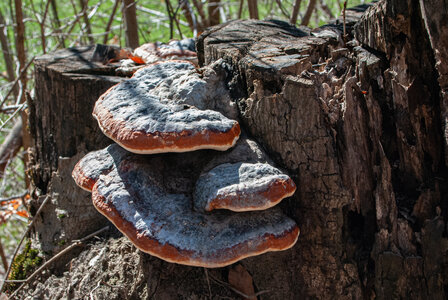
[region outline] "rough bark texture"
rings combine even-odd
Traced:
[[[65,242],[81,237],[106,222],[91,205],[90,194],[77,188],[71,177],[71,171],[78,160],[86,153],[99,147],[108,145],[109,141],[100,131],[96,121],[92,116],[93,106],[98,97],[110,87],[124,79],[106,75],[113,74],[112,69],[89,62],[93,52],[93,48],[83,48],[79,49],[68,49],[42,56],[35,61],[36,99],[29,104],[30,110],[30,130],[34,140],[34,145],[29,171],[33,184],[36,189],[35,199],[31,204],[32,211],[36,211],[47,194],[53,199],[44,209],[35,227],[36,237],[44,251],[49,252],[59,249]]]
[[[446,20],[446,4],[433,1],[429,4],[410,1],[379,1],[363,14],[364,6],[347,12],[347,26],[357,39],[344,44],[341,25],[339,21],[312,31],[273,21],[235,21],[214,27],[199,36],[197,44],[199,62],[206,65],[223,58],[222,66],[228,71],[227,81],[232,97],[237,100],[243,127],[263,146],[277,164],[289,171],[298,187],[296,194],[280,205],[299,225],[301,233],[297,246],[287,251],[246,259],[240,263],[250,274],[256,292],[268,289],[261,299],[356,299],[367,298],[446,299],[448,282],[447,198],[446,131],[446,48],[444,44],[448,37],[440,20]],[[143,298],[169,299],[176,298],[196,299],[210,297],[237,297],[219,281],[228,281],[229,268],[209,270],[207,274],[198,268],[175,265],[138,253],[123,240],[119,243],[111,236],[107,241],[91,246],[75,260],[71,272],[59,277],[53,276],[39,289],[29,291],[38,295],[81,298],[101,283],[96,295],[103,300],[117,294],[120,299]],[[72,184],[62,169],[79,157],[73,157],[63,165],[57,158],[100,147],[103,138],[87,112],[93,104],[93,86],[105,87],[116,79],[56,72],[49,62],[40,61],[37,65],[38,84],[33,123],[36,140],[36,166],[33,170],[35,183],[43,193],[54,190],[47,187],[50,181],[61,190]],[[90,96],[66,102],[59,85],[77,85],[82,78],[82,86],[71,91]],[[71,205],[87,201],[86,196],[73,198]],[[55,122],[68,117],[71,126]],[[87,271],[86,262],[93,266],[94,272]],[[85,193],[73,189],[69,195]],[[75,112],[85,110],[84,118]],[[58,209],[67,203],[56,202]],[[86,272],[89,280],[80,280]],[[50,292],[45,286],[57,286]],[[43,225],[38,230],[49,230]],[[47,108],[53,105],[61,110]]]

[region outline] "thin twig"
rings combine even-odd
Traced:
[[[15,79],[10,89],[6,95],[3,100],[0,104],[0,109],[6,101],[9,96],[13,91],[15,87],[19,81],[20,79],[27,70],[34,60],[35,57],[33,57],[28,63],[20,72],[19,76]]]
[[[334,17],[334,16],[331,10],[326,3],[322,0],[320,0],[320,4],[321,8],[327,15],[329,19],[333,19]]]
[[[113,21],[119,4],[120,0],[115,0],[115,2],[110,17],[106,26],[104,35],[103,44],[106,44],[108,40],[108,37],[111,27]]]
[[[208,287],[209,295],[210,300],[212,297],[211,287],[209,278],[208,273],[208,271],[205,267],[204,270],[205,274]]]
[[[307,26],[308,25],[312,15],[315,9],[315,7],[317,0],[310,0],[308,7],[302,20],[301,25]]]
[[[18,292],[28,283],[35,277],[40,274],[43,270],[56,260],[74,248],[78,246],[82,245],[83,242],[109,229],[109,225],[101,229],[94,232],[78,240],[73,240],[71,245],[67,247],[54,256],[46,262],[40,267],[32,274],[26,279],[22,281],[23,283],[22,285],[18,287],[10,297],[12,298],[17,295]]]
[[[11,106],[6,106],[2,108],[0,108],[0,112],[5,113],[11,113],[9,112],[14,111],[19,108],[20,108],[20,105],[9,105]]]
[[[203,28],[208,26],[208,20],[205,15],[203,8],[202,2],[197,0],[192,0],[193,4],[193,5],[196,9],[201,19],[200,23],[200,27]],[[243,1],[245,0],[240,0]]]
[[[61,23],[59,19],[57,8],[55,0],[50,0],[55,23],[56,23],[56,32],[60,34],[57,35],[57,36],[59,40],[59,44],[61,44],[64,49],[65,47],[65,42],[64,38],[60,33],[62,32],[61,29]]]
[[[295,0],[293,8],[293,11],[291,15],[290,22],[290,23],[294,25],[296,24],[299,11],[300,10],[301,0]],[[280,3],[282,2],[280,1],[279,1]]]
[[[21,104],[19,108],[5,121],[0,125],[0,130],[2,130],[4,126],[20,112],[28,106],[26,105],[28,104],[25,103]]]
[[[170,39],[173,39],[174,34],[173,19],[174,17],[172,15],[170,2],[169,0],[165,0],[166,9],[168,14],[169,19],[170,31]]]
[[[11,271],[12,263],[17,255],[18,252],[25,238],[28,234],[34,224],[35,221],[44,207],[47,202],[48,202],[50,198],[51,197],[47,196],[46,197],[40,206],[36,213],[31,222],[28,226],[15,250],[11,259],[11,263],[10,263],[7,271],[5,277],[5,279],[7,279]],[[5,280],[0,287],[0,292],[4,289]]]
[[[46,44],[45,27],[45,23],[48,12],[49,6],[51,1],[49,0],[47,0],[47,1],[42,19],[39,23],[40,26],[41,36],[42,50],[45,55],[46,52]]]
[[[276,0],[276,2],[282,14],[287,18],[289,17],[289,13],[285,10],[282,4],[282,1],[280,0]],[[268,11],[272,11],[272,6],[271,9]]]
[[[244,0],[240,0],[238,12],[237,17],[237,19],[241,19],[243,8],[244,4]]]
[[[84,20],[85,28],[87,32],[87,36],[90,44],[94,44],[95,42],[95,40],[91,37],[92,31],[89,18],[87,13],[88,9],[88,0],[79,0],[83,15]]]
[[[22,199],[28,195],[28,191],[26,191],[20,194],[5,198],[0,198],[0,206],[3,205],[4,202],[10,202],[8,201],[14,200],[18,198]]]

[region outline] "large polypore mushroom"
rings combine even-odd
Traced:
[[[188,99],[194,99],[194,103],[204,103],[206,95],[199,94],[193,89],[180,89],[180,92],[184,91],[188,94],[182,96],[180,101],[164,98],[163,94],[158,93],[157,87],[168,80],[162,75],[168,70],[163,70],[163,66],[167,66],[171,74],[186,72],[198,75],[193,66],[187,62],[168,62],[149,66],[138,71],[132,78],[113,87],[100,97],[94,108],[93,115],[98,121],[100,127],[105,134],[130,152],[147,154],[167,152],[183,152],[203,149],[226,150],[234,145],[240,134],[240,128],[238,122],[230,119],[218,112],[210,110],[200,110],[189,104]],[[157,74],[158,80],[154,81],[154,74]]]
[[[279,210],[275,209],[254,212],[234,213],[226,211],[215,211],[211,214],[192,210],[192,201],[202,203],[206,202],[197,193],[194,201],[192,195],[194,191],[185,189],[178,193],[179,187],[192,187],[196,178],[182,176],[182,169],[188,169],[192,166],[202,166],[205,162],[198,162],[212,155],[206,153],[180,158],[174,154],[170,156],[163,155],[141,156],[127,153],[116,145],[112,145],[105,149],[90,153],[80,161],[73,172],[76,183],[87,190],[92,189],[92,197],[95,207],[104,215],[141,250],[168,261],[187,265],[209,267],[222,267],[244,258],[270,251],[286,250],[296,243],[299,232],[297,225]],[[166,162],[170,160],[175,160],[174,164]],[[235,180],[227,180],[231,185]],[[224,183],[220,183],[221,187],[226,188]],[[286,183],[289,178],[284,174]],[[170,182],[176,182],[175,187]],[[195,177],[199,175],[197,170]],[[92,168],[87,166],[97,166]]]
[[[168,261],[187,265],[209,267],[221,267],[245,258],[266,252],[284,250],[293,246],[299,236],[299,230],[295,222],[273,206],[294,193],[295,185],[289,177],[269,164],[269,159],[257,144],[244,137],[237,142],[240,135],[239,122],[231,120],[237,116],[236,108],[220,78],[226,75],[212,65],[199,72],[190,62],[170,61],[150,65],[135,73],[132,78],[113,87],[100,97],[95,106],[93,113],[104,133],[118,143],[101,150],[89,153],[75,166],[73,177],[79,186],[91,192],[94,206],[104,215],[141,250]],[[236,145],[233,149],[224,152],[208,151],[190,151],[201,149],[226,150]],[[187,152],[182,154],[169,153],[156,155],[163,152]]]
[[[203,174],[197,181],[194,196],[194,204],[196,209],[210,211],[214,209],[228,209],[234,211],[244,211],[265,210],[277,204],[283,199],[292,195],[295,191],[295,184],[286,174],[266,163],[258,163],[254,164],[241,162],[232,164],[222,164]]]

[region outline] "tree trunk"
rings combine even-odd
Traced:
[[[347,33],[353,33],[357,40],[344,44],[341,21],[313,30],[298,29],[283,22],[250,20],[235,21],[217,26],[203,33],[196,42],[200,64],[207,65],[221,58],[221,67],[228,72],[227,83],[232,96],[237,102],[243,127],[262,145],[276,163],[288,171],[298,186],[295,196],[281,202],[280,207],[300,225],[301,235],[297,244],[290,250],[245,259],[233,266],[208,270],[171,264],[139,252],[125,239],[112,235],[106,240],[92,245],[71,262],[71,270],[60,277],[46,278],[45,286],[52,287],[49,292],[38,286],[30,289],[36,295],[82,298],[94,289],[97,299],[176,298],[239,297],[226,284],[236,272],[244,273],[255,292],[262,292],[261,299],[293,299],[304,298],[333,299],[374,298],[443,299],[447,298],[448,242],[446,237],[448,210],[448,183],[445,141],[446,112],[444,70],[442,65],[447,63],[443,43],[448,37],[446,32],[435,30],[447,9],[440,2],[436,8],[409,1],[408,6],[391,0],[346,11]],[[55,199],[35,232],[42,245],[49,242],[41,233],[47,233],[49,224],[60,229],[53,236],[64,236],[66,230],[74,230],[69,224],[87,216],[70,210],[77,206],[90,213],[88,195],[76,188],[68,177],[74,163],[85,151],[100,148],[107,144],[89,114],[97,96],[119,78],[92,74],[114,73],[108,68],[97,68],[83,61],[81,55],[58,59],[45,55],[36,64],[36,100],[32,107],[32,131],[36,140],[33,179],[41,194],[49,193]],[[53,215],[62,210],[70,213],[58,223]],[[92,223],[89,227],[92,233],[97,225]]]
[[[134,0],[123,0],[123,6],[122,10],[125,23],[125,33],[126,47],[129,47],[133,49],[138,48],[139,44],[138,26],[136,12],[136,4]]]

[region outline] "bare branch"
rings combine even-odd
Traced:
[[[343,8],[343,37],[345,43],[347,37],[346,26],[346,13],[347,1],[344,1]]]
[[[134,0],[123,0],[123,13],[125,24],[125,34],[126,46],[132,48],[137,48],[139,45],[138,31],[138,27],[136,13],[136,4]]]
[[[301,0],[295,0],[293,8],[293,11],[291,15],[290,22],[290,23],[295,25],[296,24],[299,11],[300,10]]]
[[[322,9],[325,13],[326,15],[327,13],[328,18],[333,19],[334,17],[334,16],[331,10],[324,1],[325,0],[320,0],[320,5]]]
[[[14,81],[11,88],[6,95],[3,100],[0,104],[0,108],[3,107],[3,106],[7,99],[13,91],[15,87],[19,81],[22,76],[24,76],[24,75],[31,64],[34,60],[34,56],[21,71],[19,75]]]
[[[8,202],[12,200],[14,200],[18,198],[24,199],[22,198],[26,197],[29,194],[28,191],[26,191],[20,194],[5,198],[0,198],[0,205],[2,205],[6,202]]]
[[[174,18],[172,10],[172,7],[169,0],[165,0],[166,7],[169,19],[170,31],[170,39],[172,39],[174,35],[174,24],[173,26],[174,21],[173,20]]]
[[[287,18],[291,17],[289,15],[289,14],[284,7],[283,8],[282,1],[280,0],[276,0],[276,2],[278,6],[279,7],[282,14]],[[273,2],[271,2],[271,6],[269,10],[270,11],[274,10],[273,9]]]
[[[2,124],[0,126],[0,130],[3,129],[6,124],[11,120],[19,113],[23,111],[26,107],[27,106],[26,103],[22,103],[16,111],[12,114],[10,116],[6,121],[2,122],[0,121]],[[22,127],[22,134],[23,132],[23,125]],[[22,144],[23,142],[23,136],[22,138]],[[23,123],[23,119],[22,117],[22,121]]]
[[[194,15],[188,2],[188,0],[179,0],[179,5],[182,10],[190,28],[193,33],[197,33],[198,27],[195,16]]]
[[[250,18],[253,19],[259,19],[258,11],[257,0],[248,0],[248,5]]]
[[[90,44],[94,44],[95,42],[95,41],[92,36],[92,31],[89,18],[88,17],[87,11],[88,7],[88,0],[79,0],[83,14],[83,15],[85,26],[87,33],[88,39]]]
[[[9,81],[13,82],[15,78],[14,69],[14,65],[9,46],[8,40],[3,28],[6,30],[6,23],[3,15],[0,9],[0,26],[3,27],[0,31],[0,41],[4,58],[6,67],[7,74]],[[19,93],[16,89],[15,94]]]
[[[46,262],[40,267],[24,281],[20,281],[16,280],[15,282],[22,282],[24,283],[20,286],[11,294],[11,298],[15,297],[20,290],[24,287],[26,283],[30,282],[32,279],[38,275],[44,270],[51,264],[59,258],[61,257],[74,248],[83,244],[83,242],[109,229],[109,225],[101,229],[94,232],[83,238],[82,239],[73,241],[72,244],[61,251]]]
[[[61,25],[58,14],[57,9],[56,1],[54,0],[50,0],[51,4],[52,11],[55,23],[56,23],[56,29],[55,31],[59,40],[59,44],[64,48],[65,48],[65,40],[63,35],[61,35],[61,29],[60,31]]]
[[[110,32],[111,26],[115,16],[120,0],[115,0],[114,6],[113,7],[112,12],[109,19],[105,29],[104,34],[103,44],[107,44],[108,38]]]
[[[22,0],[14,0],[16,13],[15,15],[16,19],[16,45],[17,55],[21,70],[25,67],[26,63],[25,40],[25,27],[23,21]],[[24,87],[26,86],[26,76],[22,72],[20,79]]]
[[[6,272],[8,268],[8,264],[6,256],[2,245],[1,240],[0,241],[0,255],[5,271]]]
[[[39,23],[40,27],[41,35],[42,49],[43,53],[46,53],[46,46],[45,27],[45,23],[48,12],[49,7],[50,3],[50,0],[47,0],[46,6],[45,7],[44,14],[42,19]]]
[[[237,19],[241,19],[243,8],[244,4],[244,0],[240,0],[238,12]]]
[[[209,26],[213,26],[219,24],[220,22],[219,8],[220,4],[220,0],[209,0],[208,6],[209,22]]]
[[[315,8],[317,0],[310,0],[308,7],[302,20],[301,25],[307,26],[308,25]]]
[[[205,15],[202,3],[200,0],[192,0],[193,4],[197,11],[201,19],[200,22],[202,28],[207,27],[208,25],[208,20]]]

